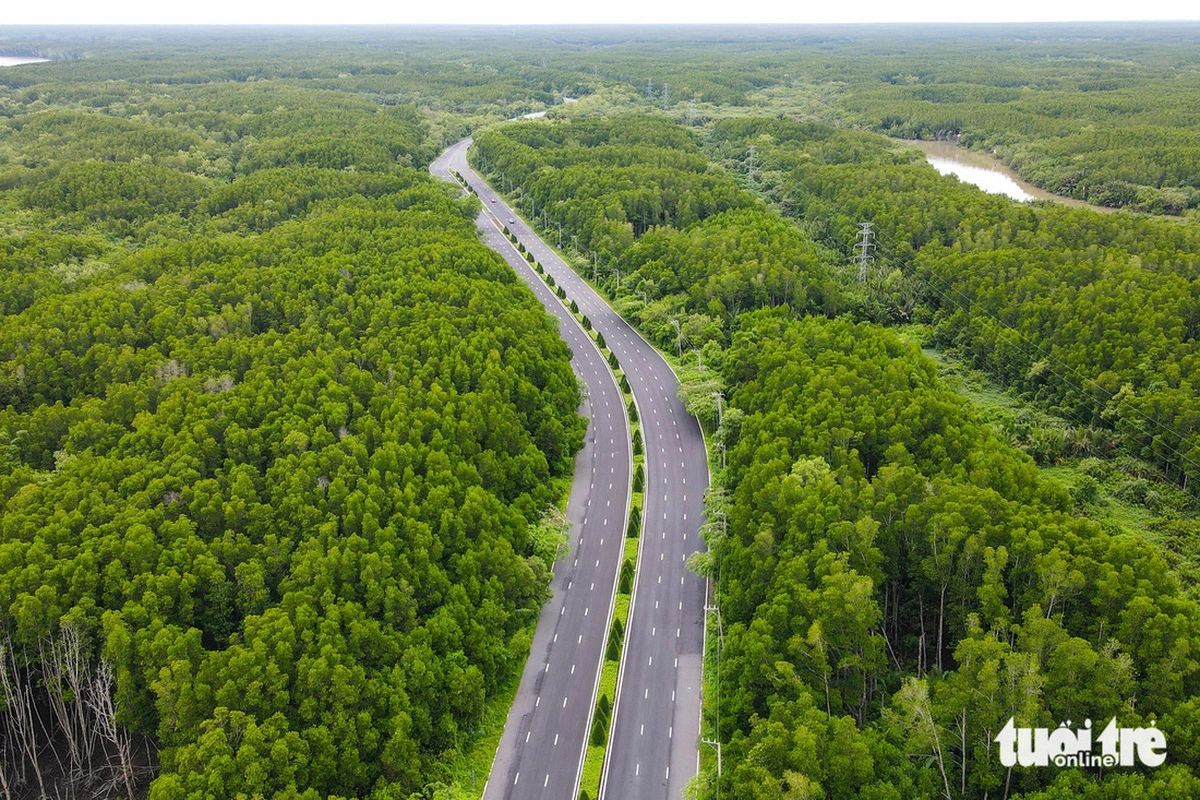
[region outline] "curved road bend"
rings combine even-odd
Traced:
[[[577,793],[624,542],[630,495],[630,436],[622,395],[595,343],[499,229],[494,211],[501,208],[486,202],[477,222],[486,244],[500,254],[532,288],[545,308],[560,319],[560,334],[572,350],[571,368],[586,383],[586,395],[581,412],[589,421],[584,447],[578,455],[566,514],[572,524],[569,555],[555,565],[551,598],[542,610],[526,665],[484,791],[484,800],[574,800]],[[447,168],[457,151],[453,147],[429,167],[434,174],[452,180]],[[453,165],[465,175],[465,165]]]
[[[698,421],[687,413],[677,396],[677,379],[662,357],[517,217],[465,162],[469,139],[448,148],[441,158],[462,174],[479,195],[485,207],[501,215],[513,233],[578,304],[599,330],[627,373],[641,418],[646,456],[646,480],[640,560],[614,712],[614,725],[599,800],[679,800],[684,786],[697,771],[698,759],[705,581],[686,569],[686,557],[703,547],[698,532],[704,514],[703,497],[709,478],[705,445]]]

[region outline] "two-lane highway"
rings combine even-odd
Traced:
[[[584,447],[578,455],[567,512],[571,524],[570,553],[555,566],[551,598],[543,608],[531,650],[483,795],[485,800],[573,800],[577,793],[623,547],[631,489],[630,435],[623,396],[594,342],[503,234],[494,210],[503,206],[487,204],[477,221],[486,243],[495,250],[530,284],[541,303],[560,320],[560,333],[573,351],[572,367],[587,387],[582,413],[589,421]],[[434,174],[452,180],[448,169],[458,150],[451,148],[429,167]]]
[[[646,458],[646,483],[639,562],[614,713],[614,725],[601,787],[601,800],[677,799],[697,768],[704,613],[706,582],[686,569],[687,556],[704,547],[698,533],[704,511],[703,496],[709,481],[706,448],[698,421],[686,412],[677,396],[677,379],[663,358],[514,214],[508,228],[578,304],[615,353],[629,379],[641,421]],[[469,181],[487,208],[498,209],[506,221],[510,213],[500,198],[469,167],[465,158],[469,139],[450,148],[442,158]]]

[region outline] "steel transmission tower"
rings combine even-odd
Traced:
[[[853,260],[858,263],[858,278],[861,283],[865,283],[867,279],[869,266],[874,260],[872,253],[876,246],[873,240],[873,222],[861,222],[859,226],[858,237],[854,246],[855,254]]]

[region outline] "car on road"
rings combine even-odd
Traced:
[[[515,219],[510,217],[508,220],[508,223],[511,224],[515,224]]]
[[[496,199],[495,198],[491,198],[490,202],[494,204],[496,203]]]

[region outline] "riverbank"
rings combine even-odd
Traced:
[[[920,149],[925,155],[928,162],[942,174],[954,174],[961,180],[975,185],[992,194],[1003,194],[1019,201],[1049,200],[1073,207],[1085,208],[1110,214],[1118,209],[1093,205],[1076,199],[1048,192],[1024,180],[1013,170],[998,160],[983,153],[962,148],[950,141],[937,141],[897,139],[896,141]]]

